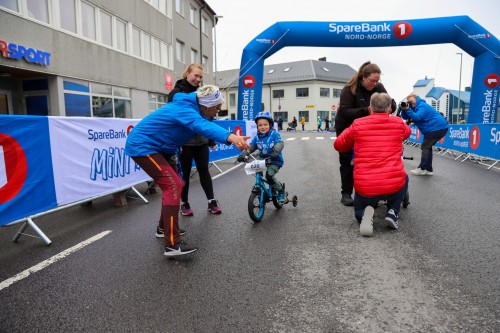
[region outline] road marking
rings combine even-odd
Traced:
[[[304,137],[302,138],[300,139],[302,140],[309,140],[309,137]]]
[[[94,236],[72,247],[61,252],[46,260],[45,260],[38,264],[29,268],[13,277],[6,280],[0,283],[0,291],[21,280],[27,277],[33,273],[37,272],[62,259],[63,259],[72,253],[77,251],[111,233],[111,230],[108,230]]]
[[[324,137],[316,137],[316,140],[324,140]]]
[[[286,141],[292,141],[296,139],[295,137],[291,138],[287,138]]]

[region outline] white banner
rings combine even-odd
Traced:
[[[58,206],[108,193],[112,193],[150,179],[148,175],[137,167],[133,160],[124,153],[126,139],[131,127],[136,125],[141,120],[131,119],[103,118],[71,117],[49,117],[50,141],[55,187]]]

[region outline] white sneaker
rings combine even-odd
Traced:
[[[373,234],[373,224],[374,208],[368,205],[365,209],[363,217],[360,226],[360,232],[361,236],[367,237],[371,237]]]
[[[427,174],[427,171],[419,168],[415,168],[417,169],[410,170],[411,173],[418,176],[423,176]]]

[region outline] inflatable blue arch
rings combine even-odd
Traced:
[[[284,47],[293,46],[328,47],[382,47],[453,43],[474,58],[474,64],[468,123],[496,123],[499,96],[500,52],[499,40],[466,15],[451,17],[393,21],[361,22],[278,22],[268,28],[250,42],[243,51],[240,68],[238,95],[238,120],[251,120],[261,109],[264,60]]]

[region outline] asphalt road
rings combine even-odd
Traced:
[[[340,184],[337,155],[332,146],[332,133],[283,133],[285,165],[278,175],[291,195],[298,195],[298,208],[289,204],[279,211],[269,204],[262,223],[254,224],[247,214],[247,200],[254,180],[239,167],[221,176],[212,168],[216,196],[223,209],[223,215],[215,216],[206,212],[207,202],[195,175],[191,187],[190,200],[195,216],[181,218],[181,225],[188,231],[185,240],[199,248],[197,252],[178,260],[166,259],[163,255],[163,241],[154,237],[161,203],[161,194],[148,195],[149,205],[131,198],[127,207],[115,208],[110,197],[95,200],[91,206],[77,206],[40,218],[35,221],[54,243],[48,247],[39,239],[22,236],[16,244],[11,241],[19,226],[0,228],[0,332],[500,332],[500,209],[499,198],[500,172],[471,162],[460,163],[449,156],[434,156],[435,175],[431,177],[410,176],[410,206],[402,212],[401,228],[396,232],[385,227],[383,207],[377,209],[374,238],[362,238],[351,208],[340,204]],[[417,167],[420,150],[407,146],[404,154],[416,157],[415,161],[404,161],[408,170]],[[217,163],[224,171],[234,167],[233,160]],[[73,248],[97,235],[101,237],[78,248]],[[14,276],[20,280],[8,285]]]

